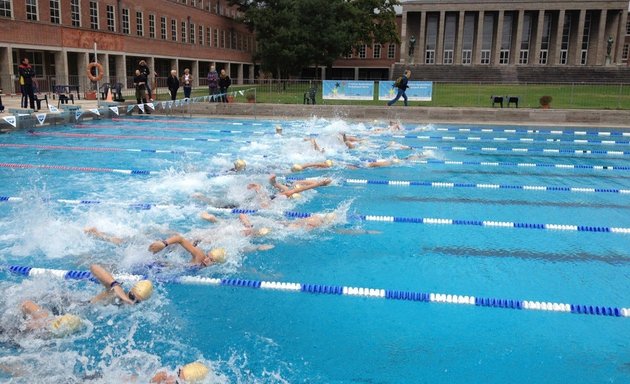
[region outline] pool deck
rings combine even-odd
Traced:
[[[288,119],[309,117],[334,118],[369,121],[398,120],[402,122],[425,123],[495,124],[523,125],[580,126],[630,128],[630,110],[543,109],[531,108],[464,108],[434,107],[405,107],[400,104],[392,106],[322,105],[239,103],[219,103],[198,102],[174,109],[167,112],[159,109],[153,113],[157,115],[228,117],[236,117]],[[6,110],[0,114],[0,128],[11,128],[2,118],[13,115],[10,110],[19,109],[20,96],[1,95]],[[75,106],[80,106],[84,111],[98,107],[97,100],[75,100]],[[26,119],[21,127],[34,127],[36,118]],[[49,113],[48,108],[43,104],[40,113]],[[51,105],[57,106],[57,100],[48,100]],[[121,109],[120,113],[125,114],[126,109]],[[107,110],[103,117],[107,117]]]

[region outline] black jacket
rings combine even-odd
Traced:
[[[169,90],[176,90],[178,89],[180,85],[178,77],[170,75],[167,79],[167,86]]]
[[[231,85],[231,81],[230,77],[226,75],[227,76],[222,77],[221,75],[219,78],[218,84],[220,88],[227,88]]]

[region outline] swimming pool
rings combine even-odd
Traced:
[[[135,373],[143,383],[160,367],[174,368],[198,359],[214,368],[208,382],[421,383],[627,382],[630,377],[629,318],[507,308],[525,300],[616,308],[630,307],[629,205],[630,169],[627,136],[617,130],[561,127],[557,128],[405,124],[404,132],[372,132],[388,123],[316,119],[290,121],[149,117],[107,120],[0,135],[0,195],[2,264],[85,271],[95,261],[120,272],[230,279],[219,285],[157,283],[155,297],[135,308],[93,307],[79,304],[100,291],[95,283],[2,273],[1,321],[0,366],[12,368],[14,382],[82,382],[87,376],[97,382],[127,381]],[[236,215],[228,207],[259,210],[246,184],[257,181],[271,191],[267,178],[273,172],[282,178],[333,177],[332,185],[303,193],[300,199],[275,199],[270,207],[250,215],[255,224],[272,228],[270,236],[254,239],[241,237]],[[50,307],[64,307],[88,320],[90,326],[70,338],[47,340],[11,332],[22,322],[18,304],[29,298]],[[198,271],[185,268],[187,254],[177,247],[153,256],[146,247],[172,231],[209,239],[228,251],[228,263]],[[245,287],[234,279],[309,284],[300,290],[319,290],[310,284],[385,289],[392,299],[347,295]],[[335,223],[312,231],[290,231],[282,225],[288,213],[336,212]],[[403,292],[444,294],[507,300],[464,305],[430,302],[429,296],[401,298]],[[85,235],[82,228],[93,226],[127,240],[120,247]],[[292,163],[334,160],[334,167],[289,174]],[[422,156],[384,168],[363,168],[369,161],[405,157],[413,152]],[[340,131],[367,139],[351,151],[339,139]],[[245,173],[227,172],[238,157],[248,162]],[[221,224],[211,224],[198,218],[203,210],[221,217]],[[158,271],[145,269],[150,262],[167,260],[172,266]],[[276,246],[268,251],[244,252],[262,243]],[[407,150],[387,148],[391,140],[415,148]],[[190,197],[197,192],[209,197],[211,205]],[[306,137],[314,137],[324,153],[314,150]],[[277,124],[284,128],[281,136],[273,133]]]

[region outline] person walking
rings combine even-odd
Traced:
[[[408,98],[406,94],[406,89],[408,89],[408,82],[411,75],[411,71],[407,69],[404,73],[402,77],[396,81],[394,85],[397,89],[397,93],[396,97],[388,102],[387,105],[390,106],[397,102],[402,95],[405,106],[408,106]]]
[[[175,69],[171,70],[170,75],[167,79],[167,86],[169,90],[171,96],[171,100],[176,100],[177,92],[180,85],[179,79],[177,75],[177,71]]]
[[[35,71],[29,63],[29,58],[24,58],[22,62],[18,68],[19,78],[19,83],[21,88],[22,96],[21,107],[26,109],[29,104],[31,109],[35,110],[35,100],[33,84],[33,78],[35,75]]]
[[[214,65],[212,66],[211,66],[207,76],[207,81],[209,89],[210,101],[213,102],[215,101],[215,98],[218,93],[218,84],[219,76],[216,70]]]
[[[193,77],[190,73],[190,70],[187,68],[185,68],[184,73],[181,78],[180,82],[183,87],[184,91],[184,97],[185,99],[189,99],[191,95],[193,81]]]
[[[227,93],[228,89],[231,84],[231,80],[224,69],[222,69],[220,75],[218,83],[220,90],[220,97],[222,102],[227,103],[228,101],[227,97]]]

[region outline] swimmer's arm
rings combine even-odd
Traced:
[[[209,204],[213,203],[213,200],[207,197],[200,193],[194,193],[194,194],[190,196],[195,199],[199,200],[205,203]]]
[[[157,249],[157,253],[168,245],[179,244],[187,251],[193,256],[193,260],[200,260],[204,259],[206,255],[198,248],[191,242],[180,235],[175,235],[163,241],[157,241],[152,244],[149,249],[153,252],[153,249]]]
[[[125,241],[123,239],[100,231],[95,227],[84,228],[84,232],[89,235],[95,238],[110,242],[116,245],[119,245]]]

